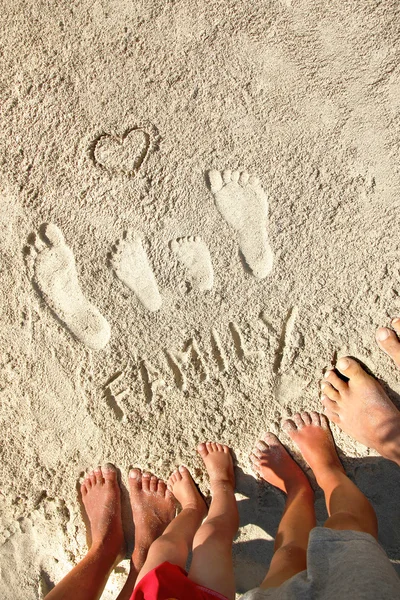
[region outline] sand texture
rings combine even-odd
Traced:
[[[237,1],[149,0],[71,1],[16,0],[2,3],[0,108],[0,313],[1,317],[0,412],[0,595],[3,600],[38,600],[84,555],[86,543],[76,484],[84,468],[110,461],[120,467],[124,486],[130,465],[151,469],[165,478],[181,461],[188,465],[206,493],[208,482],[194,448],[199,441],[218,440],[233,446],[237,458],[241,526],[234,548],[238,593],[258,584],[265,572],[283,505],[283,496],[255,481],[248,457],[254,441],[265,429],[279,432],[281,420],[299,409],[318,410],[320,376],[341,354],[353,354],[386,383],[395,402],[400,388],[399,374],[375,344],[375,329],[400,313],[399,237],[400,153],[400,8],[397,0],[261,0]],[[378,513],[381,541],[393,562],[400,561],[400,471],[334,428],[334,435],[349,472],[371,500]],[[111,578],[103,597],[111,600],[123,584],[129,564],[125,560]],[[317,492],[318,519],[324,520],[323,500]],[[131,530],[129,513],[124,520],[127,532]]]

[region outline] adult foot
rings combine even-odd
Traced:
[[[299,448],[304,458],[314,472],[318,483],[326,476],[338,471],[345,472],[337,454],[334,441],[329,426],[327,418],[323,415],[316,412],[304,412],[295,414],[292,419],[286,420],[283,425],[284,430]]]
[[[211,191],[214,195],[217,208],[228,224],[236,230],[240,249],[248,265],[256,277],[264,278],[271,272],[273,264],[273,254],[269,242],[267,230],[268,204],[267,196],[262,187],[258,177],[250,177],[246,172],[232,171],[227,169],[221,172],[212,169],[209,174]]]
[[[383,327],[378,329],[376,335],[377,342],[381,349],[392,358],[396,365],[396,366],[400,368],[400,341],[398,336],[400,335],[400,318],[394,318],[391,323],[393,330],[388,328]]]
[[[198,445],[197,450],[203,460],[210,479],[211,492],[215,486],[221,483],[228,485],[234,488],[235,484],[235,480],[233,462],[229,447],[218,443],[206,442]]]
[[[61,230],[55,224],[47,224],[41,236],[36,236],[35,242],[29,249],[29,254],[26,259],[28,266],[32,272],[32,281],[48,305],[56,316],[77,339],[88,347],[94,350],[100,350],[106,346],[110,338],[110,326],[97,308],[86,299],[79,284],[74,256],[71,250],[66,244]]]
[[[274,434],[267,432],[261,440],[257,441],[250,457],[254,471],[260,475],[262,479],[278,488],[286,493],[303,489],[311,490],[309,482],[306,476],[300,467],[292,458],[278,439]]]
[[[98,467],[87,473],[81,487],[82,500],[90,523],[92,542],[90,552],[100,552],[111,559],[112,564],[116,564],[125,557],[125,544],[122,526],[120,488],[117,479],[117,471],[113,464],[109,463],[102,467]]]
[[[135,548],[134,553],[147,552],[150,546],[164,531],[175,515],[176,510],[174,498],[168,489],[164,481],[149,473],[142,473],[140,469],[131,469],[129,473],[129,482],[130,498],[135,528]]]
[[[183,509],[189,508],[190,509],[194,509],[200,512],[203,518],[207,512],[207,507],[204,500],[199,492],[195,483],[192,478],[190,473],[186,467],[182,465],[179,469],[173,472],[169,479],[167,484],[168,488],[181,505]]]
[[[383,389],[379,382],[364,371],[358,362],[353,359],[348,357],[339,359],[335,368],[349,380],[344,382],[334,370],[327,371],[321,384],[323,394],[321,400],[328,418],[339,426],[342,430],[361,443],[376,450],[383,456],[396,462],[400,462],[400,414]]]

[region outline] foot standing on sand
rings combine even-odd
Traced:
[[[168,488],[181,505],[182,510],[150,548],[147,559],[138,577],[132,600],[136,600],[153,597],[155,588],[165,597],[210,598],[231,599],[235,598],[235,589],[232,560],[232,542],[238,527],[238,514],[234,492],[234,475],[232,458],[228,447],[220,444],[208,442],[198,446],[198,451],[203,460],[210,478],[212,500],[207,516],[207,507],[194,482],[187,468],[182,466],[172,474],[168,482]],[[191,569],[188,574],[184,571],[189,553],[192,549]]]
[[[82,500],[90,523],[91,546],[86,555],[53,589],[46,597],[46,600],[98,600],[101,596],[111,571],[125,556],[126,551],[121,518],[121,497],[116,468],[111,463],[88,472],[81,487]],[[150,545],[164,530],[175,514],[175,502],[165,483],[150,474],[141,474],[140,470],[133,470],[130,475],[130,496],[135,526],[135,546],[132,557],[130,575],[117,600],[128,600],[131,594],[139,571],[143,565]]]
[[[315,412],[296,414],[284,423],[284,430],[298,447],[314,473],[318,483],[324,492],[327,511],[329,516],[323,527],[315,527],[315,515],[312,490],[306,476],[275,435],[268,433],[257,442],[250,457],[254,468],[261,478],[282,490],[287,495],[285,509],[276,535],[275,550],[268,572],[260,587],[245,594],[243,600],[302,598],[340,598],[357,597],[381,599],[400,596],[400,582],[390,562],[376,541],[377,527],[375,512],[367,499],[346,475],[338,456],[326,417]]]
[[[400,413],[391,401],[378,381],[364,371],[359,363],[350,357],[339,358],[335,369],[327,371],[321,384],[322,392],[321,402],[324,406],[327,417],[349,435],[361,443],[376,450],[383,456],[395,462],[400,465]],[[400,319],[393,319],[392,324],[394,331],[388,328],[379,328],[376,335],[378,344],[394,361],[396,365],[400,367],[400,342],[396,334],[400,334]],[[346,382],[339,374],[348,379]]]

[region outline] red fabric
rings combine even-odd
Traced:
[[[165,561],[160,565],[148,573],[139,581],[132,594],[130,600],[228,600],[224,595],[199,585],[189,579],[186,572],[178,566]]]

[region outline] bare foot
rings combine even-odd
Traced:
[[[122,526],[121,511],[120,489],[117,479],[117,470],[110,462],[104,466],[96,468],[87,474],[81,487],[82,500],[90,522],[92,542],[90,551],[99,551],[114,558],[115,565],[125,556],[125,544]]]
[[[396,365],[396,366],[400,368],[400,343],[399,339],[400,331],[400,318],[394,318],[391,323],[393,330],[383,327],[378,329],[376,335],[377,342],[381,349],[392,358]]]
[[[182,465],[179,469],[173,472],[169,479],[167,484],[168,488],[184,509],[188,508],[198,510],[204,518],[207,512],[207,507],[192,478],[190,473],[186,467]]]
[[[265,481],[273,485],[286,493],[306,488],[311,490],[309,482],[306,476],[300,467],[292,458],[278,439],[274,434],[267,432],[262,439],[257,442],[250,456],[253,468]]]
[[[283,425],[284,430],[299,448],[304,458],[313,471],[318,483],[325,474],[330,474],[334,471],[341,470],[339,471],[344,472],[342,465],[336,451],[335,444],[329,426],[327,418],[323,415],[316,412],[305,412],[295,414],[292,419],[286,420]]]
[[[346,377],[348,381],[343,381],[334,370],[327,371],[321,384],[323,394],[321,400],[328,418],[353,438],[365,445],[375,449],[383,456],[396,462],[400,461],[400,414],[383,389],[378,381],[366,373],[360,365],[353,358],[340,358],[335,368]]]
[[[142,473],[140,469],[131,469],[129,473],[129,478],[130,498],[135,528],[135,546],[134,555],[144,551],[146,554],[150,546],[164,531],[175,515],[176,510],[174,498],[163,481],[150,473]]]
[[[198,445],[197,449],[205,464],[210,480],[210,487],[212,491],[214,486],[219,483],[223,483],[235,488],[235,480],[233,464],[231,453],[229,447],[218,443],[206,442]]]

